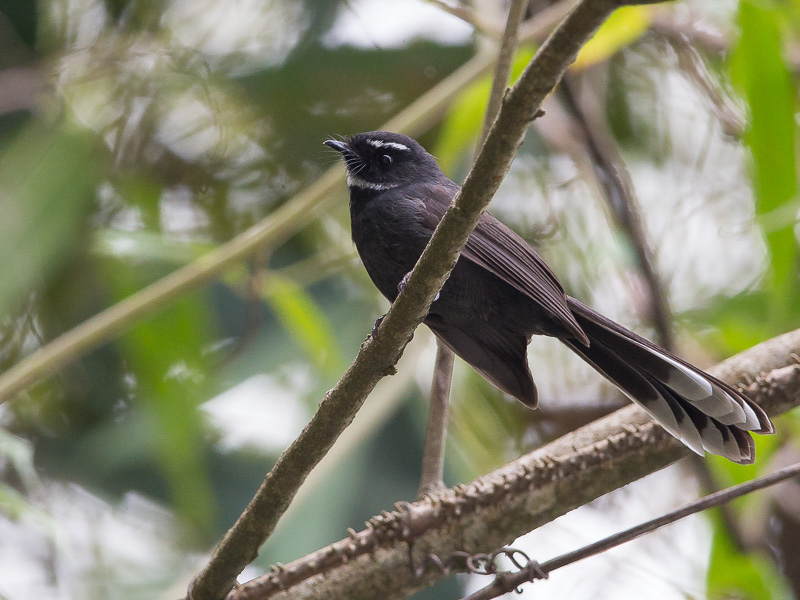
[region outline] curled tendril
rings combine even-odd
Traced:
[[[454,572],[465,572],[478,575],[497,575],[508,574],[515,571],[501,571],[497,564],[497,558],[502,556],[507,558],[518,571],[528,571],[529,580],[546,579],[548,575],[537,561],[532,560],[524,551],[513,548],[503,548],[496,550],[489,554],[481,553],[472,554],[462,551],[453,552],[444,560],[434,554],[427,554],[419,564],[415,564],[413,553],[413,545],[408,545],[409,559],[412,571],[417,578],[422,577],[430,567],[435,567],[442,575],[448,575]]]

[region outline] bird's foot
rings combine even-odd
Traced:
[[[399,293],[403,292],[406,286],[412,272],[408,272],[401,280],[397,287]],[[434,303],[438,300],[440,296],[440,292],[437,293],[433,301]]]
[[[385,314],[376,319],[372,327],[371,334],[372,337],[374,338],[379,327],[386,315]]]
[[[398,293],[402,293],[404,290],[410,277],[411,273],[412,272],[407,272],[397,286]]]

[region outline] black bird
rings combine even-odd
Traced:
[[[773,433],[773,425],[762,409],[740,392],[600,314],[565,293],[557,278],[533,248],[523,239],[487,212],[483,215],[424,322],[450,348],[491,383],[533,409],[537,404],[537,393],[527,362],[527,346],[534,334],[558,338],[648,412],[665,429],[701,456],[705,450],[742,464],[754,461],[754,444],[749,432]],[[459,187],[442,173],[434,157],[411,138],[397,133],[375,131],[357,134],[346,141],[327,140],[325,144],[341,153],[346,164],[353,240],[371,280],[389,301],[394,301]]]

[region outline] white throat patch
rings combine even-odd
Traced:
[[[377,191],[382,191],[392,189],[398,187],[399,184],[373,183],[366,180],[358,176],[347,172],[347,182],[349,187],[353,187],[361,189],[367,189]]]

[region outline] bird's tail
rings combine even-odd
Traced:
[[[754,461],[754,443],[749,432],[774,433],[773,425],[762,409],[739,391],[695,367],[594,311],[575,299],[568,297],[568,303],[578,322],[591,341],[589,347],[563,340],[572,349],[644,409],[662,426],[696,453],[703,455],[704,451],[723,456],[735,462],[748,464]]]

